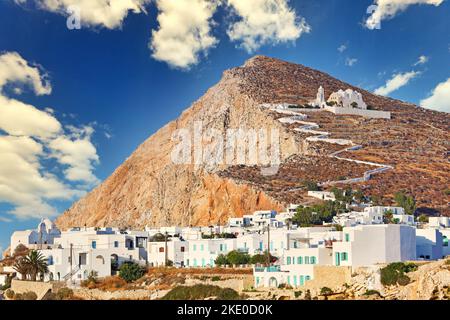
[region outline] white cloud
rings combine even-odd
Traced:
[[[439,111],[450,112],[450,78],[443,82],[438,84],[429,97],[421,101],[420,104],[421,106]]]
[[[410,80],[411,80],[420,75],[420,72],[412,71],[409,72],[394,74],[392,78],[383,86],[375,90],[374,93],[380,95],[386,96],[404,86],[408,84]]]
[[[157,19],[159,24],[159,30],[152,30],[152,38],[149,45],[152,51],[153,58],[165,62],[174,67],[181,68],[188,68],[193,65],[198,63],[199,54],[207,54],[208,50],[216,45],[219,41],[211,34],[212,18],[217,6],[216,1],[202,0],[185,0],[181,1],[165,0],[156,0],[156,4],[158,8],[159,12]]]
[[[16,52],[6,52],[0,56],[0,91],[5,86],[7,82],[16,83],[17,82],[28,85],[32,88],[37,95],[47,95],[51,93],[52,89],[46,74],[43,74],[37,65],[31,65],[26,61]],[[19,89],[16,93],[22,93]]]
[[[86,191],[78,187],[74,188],[68,182],[77,181],[91,185],[97,181],[93,173],[93,165],[99,161],[95,148],[90,141],[93,130],[90,126],[79,128],[71,126],[64,127],[53,115],[53,109],[42,110],[18,100],[7,97],[4,91],[5,86],[9,84],[16,84],[29,85],[36,94],[50,94],[51,87],[46,78],[37,67],[31,65],[17,53],[3,53],[0,57],[0,202],[12,204],[14,208],[9,213],[22,219],[31,217],[54,216],[59,212],[48,202],[52,200],[70,200],[83,195]],[[51,169],[44,163],[53,157],[63,166],[67,182],[59,178],[57,172],[60,166],[52,165]]]
[[[61,136],[53,140],[49,143],[49,147],[52,152],[52,156],[56,158],[59,163],[67,167],[64,171],[66,178],[71,181],[82,181],[94,185],[98,183],[99,181],[93,173],[94,165],[100,161],[95,147],[90,140],[90,135],[93,131],[93,128],[89,126],[80,131],[78,128],[75,133],[70,136]]]
[[[81,17],[81,22],[89,26],[101,26],[109,29],[113,29],[121,27],[124,20],[130,11],[137,13],[145,12],[144,5],[150,2],[150,0],[33,0],[15,0],[16,3],[20,4],[24,4],[28,2],[35,2],[39,8],[52,12],[55,12],[67,16],[68,15],[68,9],[72,6],[77,6],[80,10]]]
[[[418,61],[413,65],[415,66],[424,64],[428,62],[429,61],[429,57],[425,56],[426,55],[421,55],[418,59]]]
[[[263,45],[282,43],[296,40],[304,33],[309,33],[311,29],[304,18],[299,18],[294,10],[290,8],[286,0],[248,0],[244,1],[238,0],[228,0],[227,3],[233,10],[234,14],[238,16],[240,20],[232,24],[227,31],[229,38],[233,41],[239,42],[242,47],[250,53],[253,52]]]
[[[336,49],[341,53],[343,53],[347,48],[348,47],[344,44],[343,44]]]
[[[444,2],[444,0],[375,0],[374,5],[379,6],[372,13],[370,17],[366,20],[365,24],[368,29],[375,29],[379,23],[384,20],[391,19],[396,16],[400,12],[406,10],[409,6],[414,5],[422,4],[438,6]]]
[[[348,66],[352,67],[354,65],[358,62],[358,59],[356,58],[347,58],[345,62],[345,65]]]

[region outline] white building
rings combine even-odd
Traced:
[[[336,200],[335,195],[333,192],[323,191],[308,191],[308,195],[309,197],[313,197],[321,200],[330,201],[334,201]]]
[[[16,231],[11,235],[10,245],[11,255],[13,255],[15,250],[20,243],[30,249],[43,249],[50,245],[54,244],[54,239],[60,236],[60,232],[53,222],[48,219],[42,219],[38,226],[35,230]]]
[[[450,228],[450,217],[447,217],[441,216],[439,217],[429,217],[428,227],[433,228]]]
[[[334,104],[339,107],[348,108],[358,108],[363,110],[367,110],[367,105],[364,101],[361,93],[358,92],[351,89],[348,89],[344,91],[342,90],[332,93],[328,99],[328,102]]]
[[[96,273],[98,277],[110,276],[112,272],[125,262],[130,261],[145,265],[147,261],[147,247],[148,233],[144,231],[123,231],[111,228],[72,228],[72,229],[61,233],[59,237],[54,238],[54,244],[46,249],[41,251],[48,260],[49,269],[49,273],[46,280],[68,280],[81,281],[86,279],[92,271]]]
[[[236,239],[232,238],[230,239],[206,239],[192,240],[188,241],[188,249],[184,256],[184,266],[189,267],[215,267],[215,261],[220,254],[226,254],[236,248]]]
[[[385,224],[381,225],[359,225],[355,227],[346,227],[343,229],[344,241],[333,243],[333,264],[337,266],[350,266],[354,267],[374,265],[380,263],[385,263],[398,262],[416,259],[416,228],[407,225]]]
[[[189,241],[182,241],[178,238],[175,237],[170,239],[167,243],[163,241],[159,242],[148,242],[147,249],[147,257],[148,263],[150,267],[165,266],[166,258],[166,248],[167,250],[167,260],[172,262],[174,267],[184,267],[185,254],[186,254],[189,248]]]
[[[416,253],[418,259],[431,260],[435,260],[443,258],[444,255],[443,246],[444,245],[443,240],[444,240],[443,235],[438,229],[429,228],[427,229],[417,229],[416,234]]]
[[[326,101],[325,97],[324,88],[321,86],[320,86],[317,93],[316,99],[310,103],[315,107],[317,107],[324,108],[326,105]]]
[[[414,217],[409,215],[405,215],[403,207],[383,206],[374,206],[370,207],[366,207],[362,212],[356,211],[345,213],[341,213],[333,217],[333,223],[338,224],[345,227],[349,227],[358,225],[379,224],[383,224],[385,215],[388,211],[392,212],[394,219],[397,219],[400,224],[414,225]]]

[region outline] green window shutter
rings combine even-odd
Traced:
[[[309,258],[309,256],[306,256],[305,259],[305,264],[309,264],[310,263]]]

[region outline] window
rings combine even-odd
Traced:
[[[290,276],[287,276],[287,281],[288,285],[291,285],[290,278]]]
[[[263,243],[261,240],[259,243],[259,250],[263,251]]]
[[[310,261],[308,260],[310,260],[308,255],[307,257],[306,255],[305,260],[305,264],[310,264]]]
[[[303,286],[304,284],[304,277],[302,274],[300,277],[300,285]]]
[[[293,285],[296,286],[297,286],[297,277],[295,274],[293,277]]]
[[[92,241],[91,243],[91,247],[94,249],[96,249],[96,245],[97,245],[96,241]]]
[[[298,258],[297,256],[297,264],[303,264],[303,259],[300,255]]]
[[[197,247],[195,243],[193,246],[193,251],[196,251]]]
[[[196,267],[197,267],[197,260],[195,257],[193,260],[193,266]]]
[[[159,250],[160,253],[164,252],[164,247],[160,247]]]
[[[180,249],[181,252],[185,252],[185,248],[183,245]]]
[[[348,257],[347,253],[346,252],[342,252],[341,255],[341,261],[347,261]]]
[[[270,250],[274,250],[274,244],[272,240],[270,243]]]
[[[350,234],[346,233],[345,236],[345,240],[346,242],[350,242]]]
[[[289,265],[291,264],[291,257],[287,257],[287,259],[286,264]]]
[[[205,245],[201,244],[200,249],[202,251],[204,251],[204,246]]]
[[[205,264],[205,260],[203,257],[201,261],[202,263],[202,267],[205,267],[206,263]]]
[[[306,276],[305,277],[305,281],[308,281],[312,278],[308,275]]]
[[[311,256],[310,259],[311,264],[316,264],[316,257],[315,256]]]
[[[114,247],[117,248],[119,247],[119,242],[118,241],[114,241]]]
[[[443,245],[444,247],[448,247],[448,239],[445,235],[443,238]]]

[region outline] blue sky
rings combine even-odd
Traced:
[[[381,29],[372,30],[363,25],[369,16],[366,12],[374,0],[256,0],[259,4],[274,1],[285,5],[281,18],[286,24],[281,31],[294,27],[286,37],[276,32],[260,43],[255,35],[257,46],[250,52],[243,47],[246,42],[235,33],[232,42],[229,29],[247,14],[256,14],[238,6],[232,8],[222,5],[212,9],[212,18],[200,27],[209,31],[193,63],[186,68],[175,65],[166,56],[171,53],[163,50],[163,39],[157,43],[160,53],[156,60],[152,55],[157,49],[149,49],[153,29],[158,31],[161,26],[158,16],[166,0],[159,0],[159,7],[145,0],[133,0],[142,4],[148,13],[126,12],[117,25],[107,24],[118,20],[98,21],[92,14],[83,20],[79,31],[66,28],[66,17],[58,10],[43,6],[37,7],[31,1],[19,0],[2,0],[0,4],[0,54],[15,52],[31,66],[38,64],[41,75],[46,74],[52,88],[51,94],[37,95],[25,85],[22,94],[17,94],[8,86],[3,87],[3,94],[9,98],[26,103],[42,111],[49,107],[53,110],[51,114],[64,128],[58,134],[72,142],[82,140],[89,143],[87,149],[94,152],[87,161],[91,173],[100,181],[108,177],[136,147],[163,125],[172,120],[220,79],[223,70],[241,65],[254,54],[262,54],[309,66],[329,73],[333,76],[371,91],[384,87],[389,96],[418,104],[431,96],[430,107],[448,111],[448,105],[442,105],[443,97],[448,96],[450,85],[450,1],[444,1],[438,5],[429,5],[427,0],[416,0],[418,4],[400,8],[392,17],[381,19]],[[12,213],[18,202],[0,194],[0,247],[6,248],[13,230],[35,227],[39,217],[47,212]],[[72,190],[89,190],[93,184],[86,179],[72,179],[63,170],[77,165],[64,163],[62,156],[66,149],[59,149],[59,156],[52,157],[47,153],[39,157],[39,174],[51,173]],[[60,212],[69,207],[76,198],[70,199],[45,198],[44,202]],[[81,139],[70,127],[94,129],[94,133],[83,133]],[[259,33],[252,24],[246,26],[251,35]],[[287,22],[293,14],[296,19],[291,25]],[[58,0],[62,3],[77,3],[73,0]],[[0,137],[9,133],[0,127]],[[3,160],[0,153],[0,166],[7,166]],[[29,136],[47,147],[46,142]],[[304,25],[300,26],[300,18],[304,18]],[[215,45],[208,44],[213,38]],[[0,173],[0,188],[3,180]],[[422,63],[417,63],[422,55]],[[0,63],[0,82],[2,72]],[[206,0],[189,0],[201,2]]]

